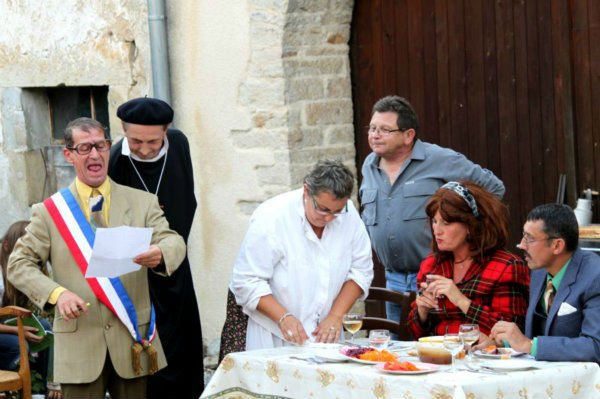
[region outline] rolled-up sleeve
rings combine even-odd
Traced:
[[[231,291],[234,293],[237,304],[243,307],[244,309],[255,310],[261,297],[271,294],[272,292],[269,282],[273,275],[274,268],[281,256],[281,252],[277,244],[269,232],[268,226],[265,226],[261,221],[260,215],[253,215],[250,221],[248,230],[244,239],[238,256],[234,266],[230,286]]]
[[[351,246],[352,254],[352,262],[346,281],[351,280],[358,284],[363,291],[360,299],[364,300],[368,295],[369,289],[374,275],[373,268],[372,252],[371,243],[367,231],[358,214],[353,212],[353,218],[356,223],[355,235],[354,233]]]
[[[450,158],[445,166],[449,170],[453,171],[456,180],[468,180],[481,186],[502,200],[505,192],[505,188],[503,183],[493,172],[474,163],[458,152],[454,152],[454,155]]]

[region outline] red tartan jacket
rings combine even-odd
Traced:
[[[472,301],[466,315],[446,297],[438,299],[439,312],[429,314],[425,323],[421,324],[418,315],[416,301],[412,303],[411,310],[408,319],[408,325],[412,335],[416,338],[432,335],[443,335],[447,333],[458,333],[459,324],[478,324],[481,332],[488,334],[495,323],[500,320],[515,322],[522,331],[528,304],[528,297],[530,276],[528,268],[522,259],[504,250],[498,250],[490,256],[485,257],[481,263],[474,260],[461,282],[456,285],[462,293]],[[437,262],[431,253],[421,264],[417,277],[418,286],[425,281],[427,274],[437,274],[452,279],[453,273],[452,269],[453,259],[451,255],[443,255]]]

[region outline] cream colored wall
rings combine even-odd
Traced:
[[[247,216],[238,211],[237,200],[242,196],[252,196],[254,181],[252,154],[240,154],[233,146],[229,132],[240,124],[248,124],[236,109],[239,82],[243,79],[248,58],[248,12],[246,1],[232,1],[224,8],[214,1],[191,1],[168,3],[168,27],[173,106],[177,110],[174,124],[185,133],[190,141],[198,205],[188,247],[190,261],[199,303],[204,338],[208,342],[218,337],[224,320],[227,287],[233,264],[247,225]]]

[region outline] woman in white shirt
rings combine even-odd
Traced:
[[[373,275],[371,244],[366,230],[354,205],[348,200],[353,190],[354,176],[340,161],[320,161],[306,177],[302,188],[276,196],[261,204],[252,215],[249,226],[233,271],[230,287],[238,303],[249,317],[246,338],[246,350],[283,346],[290,343],[303,344],[308,338],[317,342],[337,342],[342,334],[342,318],[358,298],[366,298]]]

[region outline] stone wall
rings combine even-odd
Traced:
[[[353,1],[319,0],[310,1],[302,0],[277,1],[269,0],[251,0],[250,5],[250,46],[251,50],[247,78],[241,83],[239,101],[249,115],[249,125],[231,130],[235,145],[241,149],[259,149],[269,151],[273,156],[266,162],[256,164],[256,172],[261,190],[255,198],[240,199],[238,204],[245,213],[249,214],[259,203],[273,195],[300,186],[304,176],[317,160],[325,158],[341,159],[354,170],[355,162],[354,138],[348,48]]]

